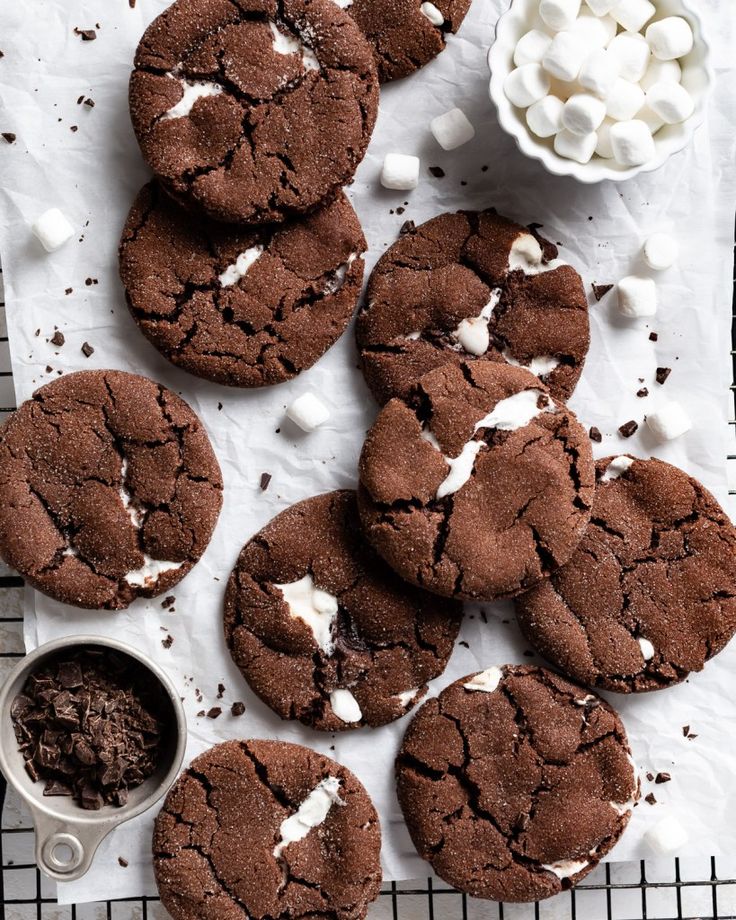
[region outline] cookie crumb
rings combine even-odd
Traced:
[[[592,286],[593,293],[596,301],[598,302],[608,293],[612,290],[614,284],[597,284],[593,283]]]
[[[619,426],[618,430],[622,436],[626,438],[630,437],[637,431],[639,426],[637,422],[633,420],[631,420]]]
[[[85,357],[90,357],[94,353],[95,349],[89,343],[85,341],[81,346],[81,350]]]
[[[242,716],[245,712],[245,704],[241,701],[237,701],[232,704],[231,708],[231,712],[232,716],[237,717]]]
[[[595,426],[591,426],[589,430],[589,436],[590,440],[596,443],[602,443],[602,434],[599,429]]]
[[[663,385],[671,374],[672,369],[668,367],[658,367],[656,370],[656,380],[658,384]]]

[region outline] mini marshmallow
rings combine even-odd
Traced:
[[[602,122],[606,114],[606,104],[600,99],[590,94],[584,93],[579,93],[570,97],[564,105],[562,115],[562,123],[565,128],[575,134],[583,136],[588,135],[596,130]]]
[[[635,276],[628,276],[621,279],[618,284],[618,304],[620,312],[629,318],[647,317],[655,315],[657,308],[657,294],[655,282],[651,279]],[[617,126],[613,125],[612,131]]]
[[[586,4],[595,15],[599,17],[606,16],[613,8],[617,4],[618,0],[585,0]]]
[[[676,60],[668,61],[661,61],[655,58],[652,58],[645,74],[640,83],[641,88],[646,92],[655,84],[661,82],[667,82],[680,83],[682,74],[681,68],[679,64]]]
[[[311,432],[321,425],[328,419],[330,414],[327,408],[315,395],[308,391],[297,398],[287,407],[286,412],[287,417],[305,432]]]
[[[644,838],[647,844],[659,855],[670,855],[682,849],[689,840],[689,835],[677,818],[672,815],[668,814],[646,831]]]
[[[527,109],[526,114],[527,123],[531,131],[539,137],[549,137],[556,134],[562,127],[562,113],[565,104],[557,96],[549,95],[535,103]]]
[[[51,208],[39,216],[31,225],[31,230],[47,252],[52,252],[58,249],[74,235],[74,229],[65,216],[58,208]]]
[[[552,40],[550,36],[544,32],[538,29],[532,29],[521,37],[515,47],[513,59],[515,66],[519,67],[529,63],[540,63]]]
[[[381,174],[381,183],[386,189],[403,190],[410,190],[417,187],[419,179],[420,160],[417,156],[393,153],[388,153],[385,157]]]
[[[680,403],[673,401],[668,401],[659,406],[657,410],[648,414],[645,419],[648,427],[655,437],[660,440],[671,440],[681,436],[692,428],[692,422]]]
[[[655,156],[656,150],[652,134],[649,128],[643,121],[632,119],[633,120],[617,122],[611,129],[610,138],[615,160],[623,166],[630,167],[642,165],[650,161]]]
[[[603,122],[599,127],[597,131],[597,141],[595,153],[602,158],[609,159],[613,159],[613,150],[610,139],[610,129],[616,123],[609,118],[605,118]]]
[[[617,31],[617,23],[610,17],[599,18],[583,10],[580,15],[567,31],[577,36],[585,45],[588,51],[597,48],[605,48]]]
[[[542,60],[542,65],[547,73],[562,81],[573,81],[577,79],[587,54],[587,50],[579,38],[569,31],[563,31],[555,35]]]
[[[575,134],[564,128],[554,138],[554,151],[561,156],[585,164],[589,162],[595,150],[597,142],[596,132],[583,136]]]
[[[643,256],[646,263],[652,270],[662,271],[672,266],[676,260],[679,252],[679,246],[677,242],[671,235],[661,232],[657,232],[648,237],[645,241],[643,247]]]
[[[463,111],[459,108],[454,108],[441,115],[437,116],[430,121],[430,130],[438,144],[445,150],[453,150],[465,144],[475,136],[475,129]]]
[[[636,83],[645,75],[650,59],[650,47],[642,35],[636,32],[622,32],[615,36],[609,44],[607,50],[619,60],[620,74],[623,79]]]
[[[620,64],[617,58],[604,49],[597,49],[587,56],[577,79],[581,86],[602,98],[606,98],[612,91],[615,84],[620,75]]]
[[[635,116],[635,119],[642,121],[646,124],[653,136],[665,125],[664,121],[645,104]]]
[[[660,82],[653,85],[646,94],[646,100],[648,107],[667,124],[677,124],[683,122],[693,114],[695,106],[694,100],[687,90],[679,83],[665,82]]]
[[[637,84],[619,78],[615,82],[611,91],[606,100],[606,111],[608,116],[617,121],[626,121],[632,119],[643,106],[646,100],[645,94]]]
[[[582,90],[577,82],[567,82],[551,78],[549,94],[555,96],[564,102],[573,94]]]
[[[540,65],[532,63],[517,68],[509,73],[504,82],[504,92],[513,105],[521,108],[525,108],[547,95],[550,87],[549,78]]]
[[[443,25],[445,21],[443,13],[431,2],[423,2],[420,6],[420,11],[429,21],[434,26],[439,27]]]
[[[692,49],[694,42],[693,32],[688,22],[683,17],[671,16],[651,24],[646,31],[646,39],[655,58],[663,61],[676,59],[688,54]]]
[[[620,0],[609,13],[626,31],[637,32],[642,30],[644,26],[652,17],[656,11],[655,5],[648,0]]]
[[[576,18],[580,10],[581,0],[540,0],[539,9],[540,16],[546,25],[551,29],[555,31],[560,31],[569,28]]]

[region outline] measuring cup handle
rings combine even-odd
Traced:
[[[113,827],[96,828],[89,826],[78,826],[71,822],[64,822],[36,810],[33,816],[36,836],[35,847],[36,861],[38,866],[45,874],[58,881],[67,881],[76,880],[86,873],[89,868],[93,857],[100,843]]]

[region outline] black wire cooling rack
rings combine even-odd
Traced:
[[[736,853],[734,859],[722,860],[705,856],[689,859],[601,865],[574,889],[548,901],[526,905],[503,905],[471,898],[431,878],[385,885],[369,914],[369,920],[736,920]],[[164,920],[168,915],[157,898],[145,896],[81,905],[58,906],[49,885],[33,862],[33,828],[29,819],[0,773],[0,902],[4,910],[4,920]],[[13,660],[22,657],[22,578],[8,574],[0,576],[0,681]],[[14,408],[0,268],[0,421]],[[729,423],[733,434],[736,426],[736,252],[735,248],[731,357],[733,370],[731,389],[735,417]],[[736,464],[736,452],[727,454],[728,464]],[[736,496],[736,487],[728,492]]]

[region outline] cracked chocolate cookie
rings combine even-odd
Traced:
[[[128,216],[120,246],[120,273],[131,312],[144,335],[169,361],[196,375],[230,386],[253,387],[281,383],[314,364],[342,334],[356,306],[362,283],[366,243],[355,212],[344,194],[297,221],[250,230],[189,215],[153,182],[142,188]]]
[[[0,556],[35,588],[63,602],[86,608],[121,609],[139,596],[151,597],[166,591],[183,578],[206,550],[223,501],[221,472],[203,425],[188,405],[165,387],[141,376],[113,370],[72,372],[42,387],[11,416],[0,433]]]
[[[195,210],[219,220],[248,224],[278,222],[311,209],[351,180],[370,139],[377,112],[378,82],[371,47],[349,15],[329,0],[176,0],[146,29],[136,53],[129,94],[132,123],[144,158],[171,193]]]
[[[517,594],[542,580],[570,558],[587,524],[594,490],[594,468],[588,435],[568,408],[552,399],[544,385],[526,369],[489,362],[446,364],[421,378],[405,400],[394,398],[382,409],[364,444],[360,460],[359,507],[364,530],[379,553],[405,579],[437,594],[469,600],[488,601]]]
[[[625,693],[655,690],[680,682],[724,648],[736,630],[736,530],[713,496],[698,482],[679,469],[658,459],[640,460],[624,454],[599,460],[596,466],[597,484],[590,523],[571,560],[547,582],[515,600],[520,629],[541,654],[573,679],[592,686]]]
[[[463,618],[461,604],[433,596],[401,581],[362,538],[354,491],[337,491],[307,499],[283,511],[245,545],[229,580],[225,602],[225,635],[232,657],[255,693],[283,719],[297,719],[317,729],[331,731],[381,725],[401,717],[425,695],[427,682],[443,672]]]
[[[335,0],[350,13],[374,47],[380,81],[385,82],[403,77],[422,67],[439,54],[445,47],[448,34],[457,31],[469,9],[471,0],[437,0],[437,4],[418,0]]]
[[[221,743],[193,760],[169,793],[155,823],[153,839],[154,870],[161,901],[174,920],[271,920],[275,918],[312,918],[316,920],[362,920],[380,891],[380,825],[374,806],[360,782],[345,766],[300,745],[273,741],[253,740]]]
[[[581,279],[575,269],[558,258],[557,248],[537,233],[488,210],[478,212],[464,211],[443,214],[402,235],[383,255],[370,276],[364,308],[359,313],[356,332],[363,373],[372,392],[382,405],[395,395],[405,399],[413,383],[424,374],[444,364],[467,361],[507,363],[524,366],[541,378],[555,398],[566,401],[580,377],[589,345],[588,305]]]
[[[473,896],[509,902],[538,901],[571,887],[587,875],[614,846],[627,825],[640,790],[623,724],[609,704],[543,668],[519,666],[496,667],[458,680],[422,706],[407,729],[396,763],[398,800],[417,851],[444,881]]]

